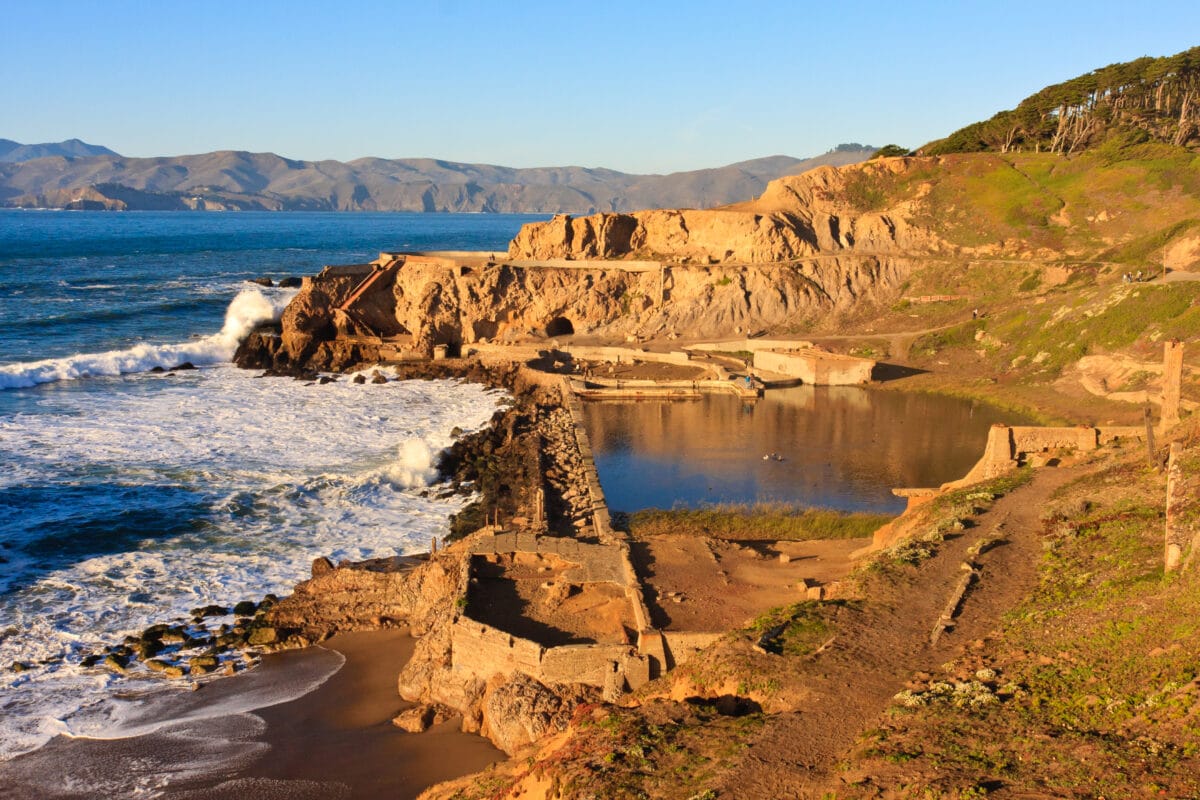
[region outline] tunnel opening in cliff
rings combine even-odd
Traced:
[[[569,336],[574,334],[575,332],[573,323],[565,317],[560,316],[553,319],[546,325],[545,332],[547,337]]]

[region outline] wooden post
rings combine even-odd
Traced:
[[[1181,471],[1177,461],[1182,452],[1182,446],[1177,442],[1172,442],[1169,454],[1166,498],[1164,564],[1164,571],[1169,572],[1179,570],[1186,538],[1180,528],[1175,511],[1177,488],[1182,479]]]
[[[1155,460],[1155,451],[1154,428],[1152,418],[1151,406],[1147,403],[1144,408],[1144,418],[1148,460],[1150,466],[1157,466]]]
[[[1179,422],[1183,367],[1183,343],[1176,338],[1164,342],[1164,358],[1160,420],[1161,429],[1164,433]]]

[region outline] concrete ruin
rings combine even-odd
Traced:
[[[914,512],[943,493],[1001,477],[1024,465],[1037,467],[1053,465],[1059,457],[1070,453],[1089,452],[1112,443],[1143,440],[1147,434],[1140,426],[1012,426],[997,424],[991,427],[982,457],[963,478],[945,483],[935,488],[893,488],[893,494],[908,499],[907,507],[899,517],[878,529],[873,535],[871,546],[854,555],[860,555],[889,547],[906,536]]]
[[[1167,573],[1190,567],[1200,546],[1200,525],[1196,523],[1200,490],[1200,476],[1185,467],[1184,446],[1179,442],[1173,442],[1170,446],[1167,474],[1166,509],[1164,552],[1164,568]]]
[[[798,378],[806,384],[834,386],[860,385],[869,383],[876,364],[874,360],[839,354],[813,349],[788,350],[758,350],[754,352],[753,364],[756,370],[763,370]]]
[[[1163,431],[1168,430],[1179,422],[1180,417],[1179,412],[1180,408],[1183,370],[1183,343],[1177,339],[1164,342],[1164,358],[1162,400],[1160,423]]]

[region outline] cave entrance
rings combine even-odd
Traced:
[[[574,334],[574,327],[569,319],[560,316],[553,319],[547,324],[545,330],[547,337],[569,336]]]

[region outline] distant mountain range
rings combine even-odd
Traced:
[[[119,157],[117,153],[106,147],[86,143],[78,139],[71,139],[56,143],[24,144],[6,139],[0,139],[0,163],[21,162],[52,156],[73,157],[85,157],[106,155]]]
[[[548,213],[584,213],[670,207],[708,208],[757,198],[770,180],[824,165],[839,166],[868,159],[876,148],[858,144],[843,144],[816,158],[801,159],[780,155],[741,162],[722,167],[663,175],[629,174],[603,168],[555,167],[521,169],[429,159],[362,158],[350,162],[293,160],[269,153],[225,151],[179,157],[127,158],[106,149],[73,140],[57,144],[25,145],[0,139],[0,183],[0,207],[136,210],[303,210]]]

